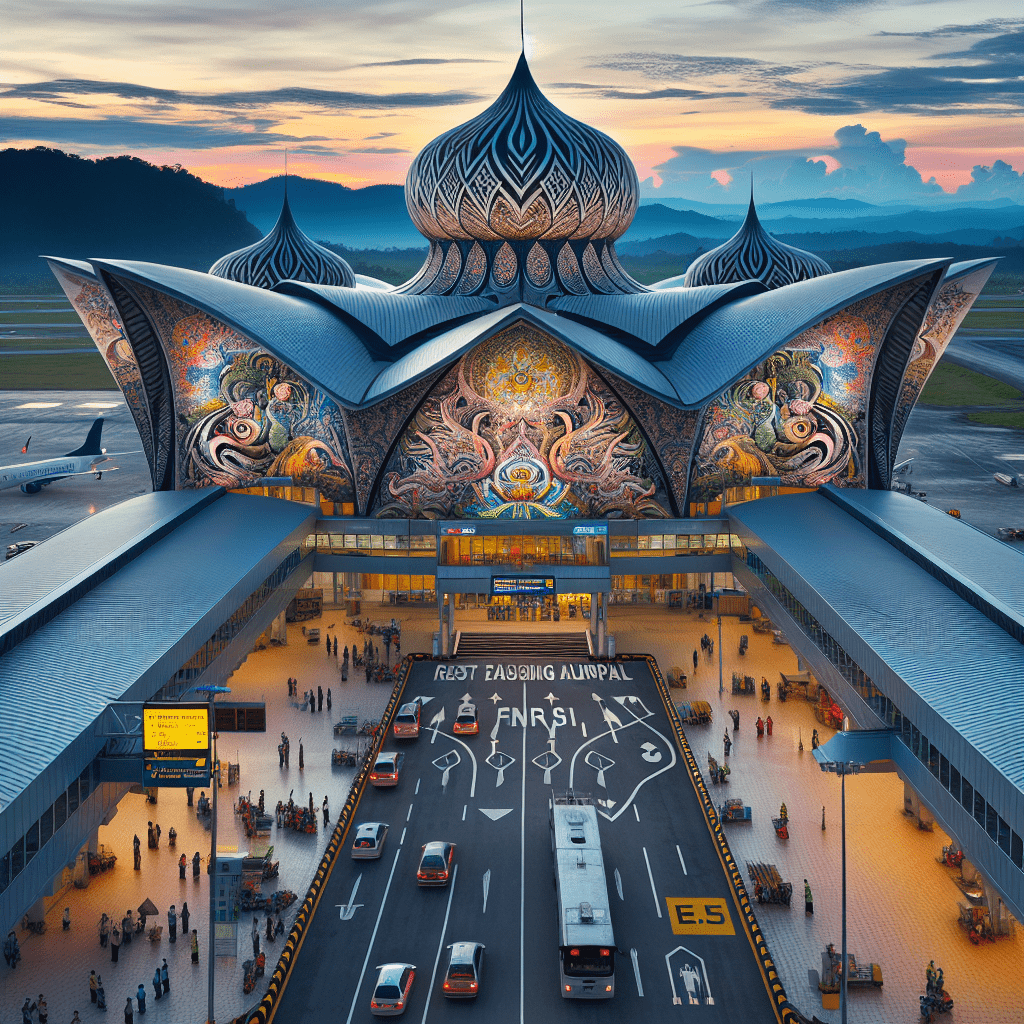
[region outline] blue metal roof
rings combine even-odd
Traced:
[[[827,606],[925,703],[1018,788],[1024,787],[1024,769],[1019,732],[1007,732],[1010,723],[1019,721],[1024,699],[1024,659],[1021,644],[928,572],[820,493],[808,493],[761,499],[730,507],[729,515],[763,542],[769,558],[782,560],[812,588]],[[934,522],[917,500],[903,496],[908,511],[900,517],[909,531],[914,515],[921,515],[920,532]],[[968,549],[975,544],[974,530],[950,517],[944,517]],[[1016,563],[1004,564],[1001,571],[1008,576],[1020,574]],[[1001,584],[990,578],[990,585],[1000,591],[1012,585],[1010,578]],[[988,571],[994,576],[999,568],[993,564]],[[941,546],[954,544],[950,535]]]
[[[7,805],[57,758],[69,744],[93,725],[109,702],[147,699],[168,680],[161,678],[145,694],[132,687],[194,629],[206,615],[296,531],[319,512],[314,507],[275,499],[225,493],[218,488],[219,497],[28,637],[0,659],[0,715],[8,748],[18,751],[18,757],[7,758],[0,780],[0,804]],[[54,578],[75,546],[68,543],[34,549],[36,571]],[[130,500],[96,517],[95,521],[137,503],[141,508],[140,521],[145,520],[154,494]],[[41,725],[41,709],[47,709],[45,727]]]
[[[710,313],[684,338],[671,357],[658,365],[672,383],[685,406],[696,407],[718,394],[727,386],[805,330],[856,301],[907,280],[934,273],[948,266],[949,259],[898,262],[854,269],[799,282],[730,303]]]

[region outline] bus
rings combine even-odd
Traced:
[[[571,794],[551,797],[550,820],[558,914],[559,967],[561,996],[567,999],[608,999],[614,996],[615,943],[610,912],[610,905],[598,827],[597,810],[591,796]]]

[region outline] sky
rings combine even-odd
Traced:
[[[1007,0],[975,0],[971,4],[914,0],[638,0],[526,0],[526,50],[536,82],[561,110],[613,136],[634,160],[645,197],[679,197],[714,203],[742,201],[753,181],[759,197],[772,200],[833,196],[878,202],[1010,199],[1024,204],[1024,133],[1022,129],[1024,14]],[[130,153],[157,164],[179,164],[219,186],[238,186],[282,173],[287,149],[289,172],[358,186],[403,182],[411,159],[431,138],[481,112],[504,88],[520,51],[519,4],[508,0],[401,0],[313,2],[306,0],[5,0],[0,49],[0,148],[45,145],[92,157]]]

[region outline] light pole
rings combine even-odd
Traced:
[[[841,1024],[847,1024],[847,985],[848,963],[847,940],[847,891],[846,846],[845,793],[845,779],[848,774],[858,774],[863,766],[859,762],[825,762],[821,764],[822,770],[839,775],[841,779],[841,864],[842,886],[841,968],[840,1014]]]
[[[215,988],[215,955],[214,950],[215,936],[216,892],[217,824],[219,773],[216,748],[217,733],[215,722],[214,702],[217,693],[231,693],[230,688],[221,686],[199,686],[193,688],[198,692],[209,693],[210,725],[212,736],[211,774],[213,794],[211,820],[210,891],[209,901],[208,970],[208,1024],[215,1024],[214,996]]]

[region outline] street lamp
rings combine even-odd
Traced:
[[[230,687],[208,685],[200,685],[193,688],[198,692],[209,693],[210,715],[212,738],[211,770],[218,770],[218,776],[214,779],[211,774],[213,794],[211,824],[210,889],[209,907],[208,966],[208,1024],[215,1024],[214,996],[215,986],[215,956],[214,951],[215,937],[216,889],[217,829],[217,816],[219,781],[219,770],[216,748],[217,733],[215,724],[214,703],[217,693],[231,693]]]
[[[821,770],[839,775],[841,779],[841,853],[842,899],[841,967],[840,1016],[841,1024],[847,1024],[847,986],[848,964],[847,939],[847,892],[846,847],[845,792],[845,777],[850,774],[858,774],[863,766],[859,763],[850,761],[846,762],[826,761],[821,763]]]

